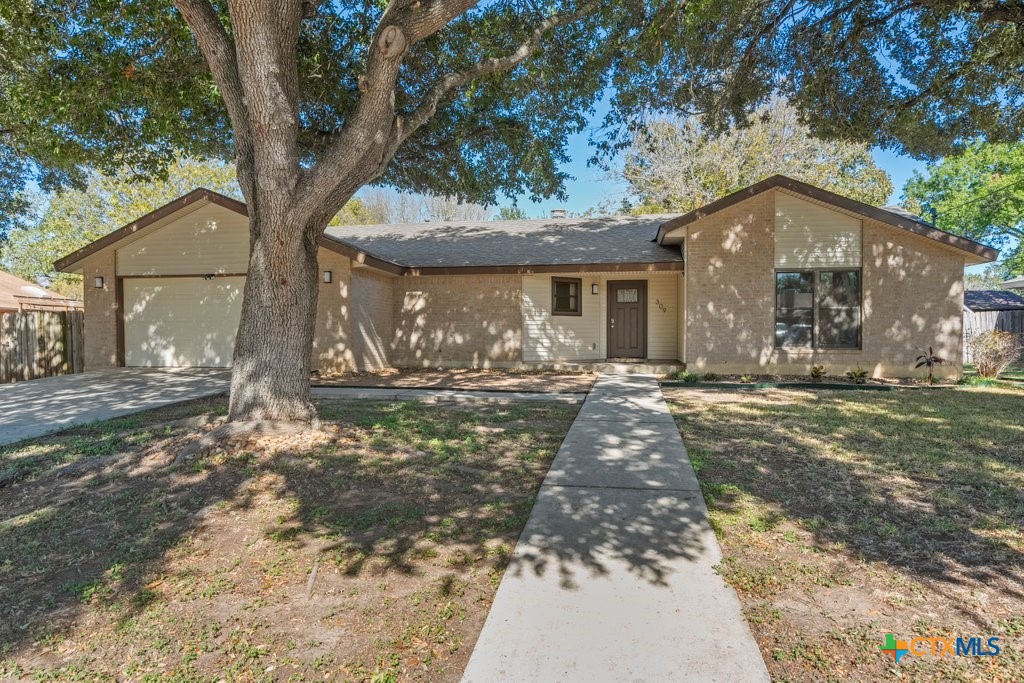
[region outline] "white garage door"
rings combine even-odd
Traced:
[[[218,277],[207,279],[200,277],[171,277],[167,278],[127,278],[123,281],[125,310],[124,322],[125,362],[126,366],[180,367],[227,367],[231,365],[235,337],[240,318],[244,277]]]

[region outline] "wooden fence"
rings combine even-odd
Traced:
[[[0,384],[83,371],[84,354],[83,339],[84,315],[83,311],[24,311],[20,312],[0,313]]]
[[[993,330],[1003,330],[1024,336],[1024,310],[996,311],[984,311],[974,312],[964,309],[964,363],[973,363],[970,352],[970,341],[972,337],[983,332]]]

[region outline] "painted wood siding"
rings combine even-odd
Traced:
[[[862,221],[844,214],[782,192],[775,192],[775,267],[783,268],[860,267],[862,248]]]
[[[682,277],[677,273],[567,273],[523,276],[523,361],[568,361],[605,359],[607,354],[607,282],[613,280],[644,280],[648,282],[647,307],[648,321],[647,358],[669,361],[677,358],[678,317],[677,281]],[[582,316],[555,316],[551,314],[551,277],[579,277],[582,282]],[[593,284],[597,284],[599,293],[595,295],[591,293]]]
[[[144,236],[119,249],[117,255],[117,270],[119,275],[142,276],[241,273],[247,272],[249,240],[248,218],[220,206],[210,204],[201,207],[167,225]]]
[[[591,294],[592,283],[602,284],[599,275],[565,273],[553,275],[531,275],[523,277],[523,332],[524,338],[523,361],[591,360],[603,358],[605,290],[602,286],[598,295]],[[574,277],[581,276],[581,316],[552,315],[552,277]]]

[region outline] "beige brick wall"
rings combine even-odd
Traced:
[[[913,369],[913,361],[921,347],[934,346],[936,353],[952,361],[938,373],[949,377],[960,373],[963,278],[963,258],[953,250],[932,241],[871,220],[864,220],[863,245],[863,281],[862,350],[778,350],[774,348],[774,241],[773,237],[774,193],[768,191],[691,225],[687,230],[686,317],[686,359],[691,368],[727,372],[805,374],[815,364],[824,364],[830,374],[838,375],[860,366],[876,377],[921,376],[923,372]]]
[[[463,276],[440,276],[406,277],[395,280],[393,319],[395,334],[392,344],[392,363],[398,366],[421,367],[436,365],[494,367],[517,364],[522,358],[522,277],[515,275],[469,275]]]
[[[393,320],[393,298],[396,279],[365,268],[357,268],[352,270],[351,285],[351,336],[355,367],[360,370],[372,370],[390,367],[395,330]]]
[[[325,249],[319,249],[318,260],[321,276],[318,294],[316,321],[311,362],[311,367],[322,372],[341,372],[356,369],[355,358],[352,348],[350,330],[351,261],[346,257]],[[328,270],[332,271],[332,283],[322,282],[322,272]]]
[[[87,371],[117,366],[117,335],[119,313],[117,307],[116,288],[116,265],[114,251],[97,253],[83,263],[84,325],[84,366]],[[103,276],[104,284],[103,289],[96,289],[94,285],[95,276]]]

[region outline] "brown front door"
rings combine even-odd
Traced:
[[[607,357],[612,358],[646,358],[647,328],[646,311],[647,285],[646,281],[608,281],[608,344]]]

